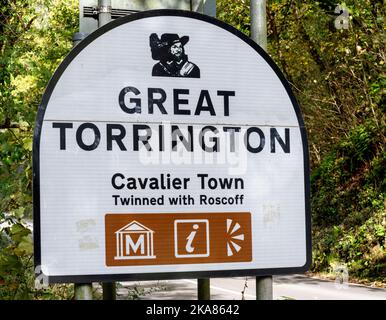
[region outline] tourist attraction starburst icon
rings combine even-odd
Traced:
[[[236,253],[237,253],[242,249],[241,242],[244,241],[244,234],[240,232],[242,232],[241,227],[239,223],[234,221],[231,219],[227,219],[227,256],[232,256]]]

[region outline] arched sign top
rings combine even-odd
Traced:
[[[83,99],[88,100],[87,92],[94,97],[98,92],[103,97],[106,93],[106,83],[110,82],[109,76],[114,68],[122,70],[122,77],[126,77],[126,82],[129,83],[134,68],[142,79],[146,76],[150,78],[142,81],[147,83],[152,80],[155,84],[159,78],[152,77],[152,67],[157,64],[157,60],[152,57],[152,49],[150,45],[150,37],[153,33],[161,40],[162,35],[167,36],[167,34],[157,30],[173,30],[172,23],[177,24],[181,34],[169,34],[188,39],[184,49],[188,57],[196,65],[203,60],[200,83],[228,81],[227,85],[231,87],[236,84],[244,87],[244,91],[254,93],[256,97],[261,97],[261,101],[256,101],[255,116],[260,118],[259,111],[264,113],[265,123],[253,123],[263,125],[276,125],[286,119],[287,125],[304,127],[300,109],[289,85],[282,73],[269,55],[257,44],[235,28],[214,18],[194,12],[178,10],[151,10],[123,17],[112,22],[100,28],[91,34],[71,51],[56,71],[48,86],[39,110],[38,119],[42,120],[48,110],[48,118],[54,118],[61,115],[68,119],[68,113],[75,113],[81,110],[78,106],[69,112],[68,108],[77,104],[64,106],[59,103],[55,106],[60,109],[50,112],[47,107],[52,96],[57,90],[59,95],[58,99],[65,94],[61,89],[56,88],[60,81],[72,82],[75,87],[81,83],[90,88],[90,90],[72,87],[74,101],[79,99],[80,90],[85,93]],[[267,101],[274,97],[277,107],[271,118],[266,112]],[[252,108],[241,101],[234,113],[245,113]],[[281,91],[273,93],[267,92],[265,88],[274,85]],[[103,115],[105,120],[113,117],[114,108],[110,108],[109,113]],[[248,121],[258,120],[246,116],[247,122],[241,116],[240,123],[248,124]],[[153,32],[150,28],[143,30],[143,24],[154,26]],[[168,19],[166,23],[161,21],[166,17],[175,17],[174,22]],[[204,21],[207,25],[201,33],[199,29]],[[97,82],[103,82],[104,89],[99,90]],[[104,99],[99,97],[95,99],[103,105]],[[136,114],[138,121],[145,113]],[[170,121],[170,113],[162,120]],[[132,59],[131,55],[139,57],[140,61]],[[82,81],[74,81],[75,78],[83,77]],[[93,114],[95,109],[84,111]],[[94,83],[97,92],[91,90]],[[188,83],[186,78],[182,84]],[[236,75],[233,70],[239,70]],[[235,36],[230,38],[229,33]],[[197,122],[201,121],[198,116]],[[117,51],[117,42],[119,47]],[[245,99],[254,97],[250,96]]]
[[[308,154],[306,134],[300,110],[288,83],[274,62],[263,49],[236,29],[213,18],[193,12],[176,10],[153,10],[126,16],[101,27],[76,46],[57,69],[46,90],[39,108],[34,138],[34,215],[35,263],[52,282],[137,279],[287,273],[307,270],[311,260]],[[169,269],[174,264],[180,265],[180,273]],[[91,263],[76,263],[85,258]],[[287,247],[289,243],[293,247],[290,255]]]

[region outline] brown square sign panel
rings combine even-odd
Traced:
[[[105,218],[106,266],[168,265],[179,264],[246,262],[252,261],[251,213],[247,212],[225,213],[163,213],[111,214],[106,214]]]

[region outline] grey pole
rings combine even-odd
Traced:
[[[112,20],[111,15],[112,8],[111,5],[111,0],[98,0],[98,28],[99,28],[108,23]],[[103,295],[103,300],[116,300],[116,284],[117,283],[114,282],[110,283],[102,283]]]
[[[197,283],[198,285],[198,300],[210,300],[210,279],[198,279]]]
[[[251,39],[261,46],[267,52],[267,36],[266,13],[266,0],[250,0],[251,31]],[[273,283],[272,276],[264,276],[262,277],[256,277],[256,300],[273,300]]]
[[[261,46],[267,52],[267,37],[266,14],[266,0],[251,0],[250,3],[251,28],[251,39]]]
[[[216,11],[217,1],[215,0],[206,0],[201,3],[202,9],[199,8],[199,12],[200,11],[205,14],[214,17],[216,17]]]
[[[74,284],[74,296],[75,300],[93,300],[92,287],[92,283],[84,283],[82,284]],[[73,47],[74,47],[84,39],[87,35],[86,33],[82,33],[78,32],[73,35]]]
[[[198,296],[198,300],[210,300],[210,280],[209,278],[207,279],[198,279],[197,281],[197,285],[198,289],[197,290]],[[204,14],[216,17],[216,0],[206,0],[201,4],[203,5],[202,10]]]
[[[206,279],[197,279],[197,294],[198,300],[210,300],[210,279],[208,278]],[[207,0],[201,5],[203,5],[202,9],[203,13],[211,16],[216,17],[216,0]]]
[[[75,300],[93,300],[92,285],[91,283],[86,283],[84,284],[74,284],[74,288]]]
[[[73,47],[74,47],[84,39],[89,34],[85,33],[78,32],[74,34],[73,35]]]
[[[104,283],[102,284],[103,292],[103,300],[116,300],[116,283],[114,282],[110,283]]]
[[[273,289],[272,276],[265,276],[263,277],[256,277],[256,300],[272,300],[273,298]]]
[[[111,13],[112,9],[111,4],[111,0],[98,0],[98,28],[110,22],[111,20]]]

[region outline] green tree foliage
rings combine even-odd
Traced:
[[[43,297],[47,292],[33,290],[33,260],[32,235],[30,229],[32,214],[32,171],[31,167],[33,130],[36,114],[44,89],[55,69],[71,48],[71,38],[78,25],[78,5],[76,0],[6,0],[1,2],[0,13],[0,140],[0,284],[0,299]]]
[[[336,29],[334,23],[341,13],[334,13],[335,1],[309,1],[273,0],[268,2],[267,14],[268,36],[268,51],[283,72],[290,83],[303,111],[309,137],[312,173],[312,201],[314,256],[313,270],[326,271],[336,263],[346,263],[351,275],[384,280],[386,276],[385,230],[386,226],[385,199],[385,169],[386,165],[385,140],[385,48],[384,19],[385,7],[383,1],[355,0],[344,3],[350,14],[349,29]],[[238,0],[234,1],[219,0],[220,12],[219,17],[249,35],[250,30],[249,1]]]

